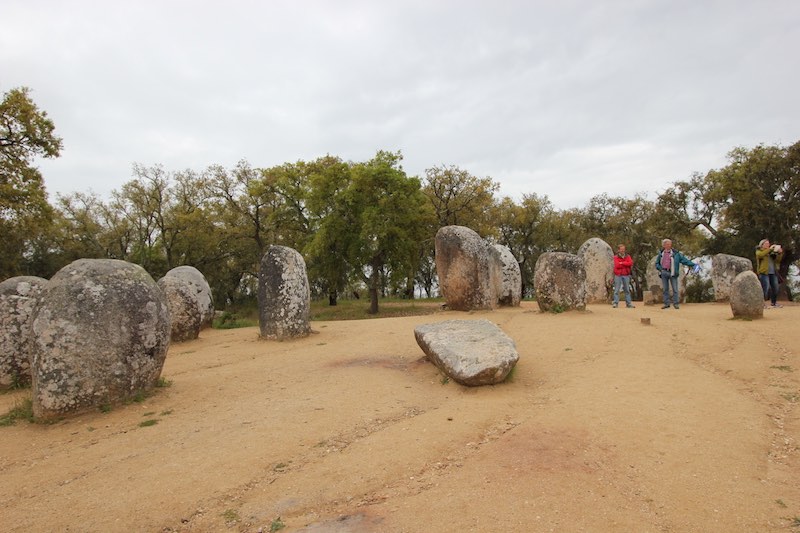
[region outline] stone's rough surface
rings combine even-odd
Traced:
[[[713,285],[715,301],[720,302],[729,301],[731,288],[733,281],[739,273],[752,270],[753,266],[751,260],[746,258],[727,254],[717,254],[712,257],[711,279]]]
[[[201,329],[203,316],[197,302],[195,287],[183,278],[175,276],[165,276],[158,281],[158,286],[164,294],[169,309],[171,320],[171,340],[176,342],[197,339]]]
[[[33,413],[36,418],[48,419],[127,399],[153,387],[159,378],[169,345],[170,327],[169,310],[163,293],[145,270],[139,266],[119,260],[97,259],[82,259],[65,266],[48,283],[34,318],[35,351],[32,360],[32,385]]]
[[[435,238],[435,260],[440,290],[450,309],[464,311],[496,308],[503,288],[502,273],[503,264],[498,251],[471,229],[461,226],[447,226],[439,229]]]
[[[517,362],[519,358],[514,341],[488,320],[453,320],[417,326],[414,332],[418,344],[433,363],[449,377],[460,384],[468,386],[490,385],[502,382]]]
[[[654,302],[657,304],[663,303],[663,292],[661,279],[658,271],[655,266],[657,255],[651,258],[647,265],[646,272],[646,287],[643,289],[651,291]],[[686,267],[682,265],[678,283],[679,291],[679,302],[685,302],[686,294],[686,282],[687,278],[686,271]]]
[[[498,301],[501,306],[510,306],[514,307],[520,305],[522,290],[522,279],[519,264],[509,248],[503,245],[495,244],[494,248],[498,251],[502,266],[501,272],[502,276],[502,288],[499,296]]]
[[[644,290],[642,294],[643,294],[643,304],[647,306],[652,305],[654,305],[659,302],[657,302],[652,291],[648,290]]]
[[[260,332],[262,338],[282,340],[310,335],[310,290],[304,258],[295,250],[289,247],[273,245],[269,247],[261,262],[259,277],[259,289],[258,293]]]
[[[607,303],[610,299],[614,278],[613,272],[614,264],[614,253],[611,247],[604,240],[597,238],[591,238],[582,244],[577,254],[583,261],[586,274],[586,293],[587,303]]]
[[[573,309],[584,310],[586,303],[586,276],[583,261],[579,256],[563,252],[546,252],[541,255],[536,263],[534,274],[534,283],[537,303],[541,311],[554,311],[559,312]]]
[[[739,318],[747,318],[754,319],[763,317],[764,305],[763,291],[757,275],[753,272],[748,270],[738,274],[734,279],[730,289],[730,305],[734,317]]]
[[[190,266],[180,266],[172,269],[165,274],[165,277],[177,277],[187,282],[192,288],[196,305],[200,311],[201,315],[201,328],[210,327],[215,316],[212,294],[209,284],[203,274],[197,268]]]
[[[29,276],[21,276],[7,279],[0,284],[0,390],[12,387],[27,386],[31,381],[30,361],[33,353],[33,339],[31,330],[34,312],[40,300],[47,282],[44,278]]]

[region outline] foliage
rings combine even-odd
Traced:
[[[31,423],[35,421],[32,406],[32,401],[30,398],[26,398],[21,402],[16,404],[5,414],[0,416],[0,427],[5,426],[10,426],[15,424],[17,420],[26,420]]]
[[[370,313],[370,308],[365,301],[353,299],[340,300],[337,306],[329,306],[325,301],[311,301],[311,321],[354,320],[408,316],[418,316],[436,313],[441,310],[443,299],[427,299],[423,301],[395,298],[386,298],[381,300],[380,308],[378,313]]]
[[[219,318],[215,318],[212,325],[213,329],[232,329],[257,326],[258,324],[258,320],[257,315],[255,318],[251,317],[240,317],[237,313],[225,310]]]
[[[274,533],[283,529],[286,527],[285,523],[282,521],[280,517],[275,518],[277,519],[272,520],[269,531],[271,532],[269,533]]]
[[[713,284],[711,279],[708,277],[689,276],[686,287],[686,298],[688,303],[697,303],[714,302],[714,297]]]
[[[359,277],[368,286],[370,297],[370,313],[377,314],[379,297],[387,280],[413,280],[420,245],[425,238],[426,202],[418,179],[407,177],[400,164],[402,154],[379,151],[371,161],[351,165],[349,183],[337,191],[336,196],[331,199],[333,206],[330,216],[343,222],[338,232],[325,232],[326,239],[316,244],[326,249],[333,245],[342,247],[344,259],[350,267],[353,275]]]
[[[36,241],[49,234],[52,208],[48,203],[41,173],[32,165],[36,157],[54,158],[59,156],[63,141],[53,133],[55,128],[45,111],[40,110],[30,97],[30,89],[22,87],[13,89],[5,93],[0,104],[0,235],[4,235],[0,243],[0,280],[24,273],[42,275],[39,259],[41,248]]]
[[[133,165],[131,179],[105,199],[82,191],[59,197],[52,207],[47,200],[40,173],[32,166],[35,157],[57,157],[62,146],[51,121],[30,99],[28,88],[7,92],[0,106],[0,216],[0,277],[25,273],[47,277],[77,258],[113,258],[139,263],[156,279],[179,264],[195,266],[208,278],[217,308],[234,310],[215,322],[219,328],[257,325],[257,314],[241,311],[255,304],[260,261],[270,244],[288,245],[304,254],[313,299],[325,299],[329,307],[340,305],[343,311],[324,310],[324,302],[314,302],[314,317],[364,316],[365,303],[347,298],[369,291],[369,313],[377,314],[379,303],[397,305],[386,297],[414,298],[415,287],[434,297],[437,285],[433,240],[439,226],[465,225],[491,241],[507,246],[520,264],[524,298],[534,294],[533,273],[540,254],[551,251],[575,252],[587,238],[599,237],[611,245],[625,244],[634,259],[633,291],[640,296],[647,267],[667,236],[689,257],[721,252],[752,258],[754,245],[764,236],[785,246],[781,274],[786,278],[797,259],[800,240],[800,144],[732,149],[725,167],[691,175],[664,188],[653,201],[642,195],[626,198],[599,194],[582,207],[556,209],[546,195],[526,194],[519,199],[495,196],[500,186],[489,177],[480,178],[455,165],[441,165],[426,169],[423,180],[404,173],[401,152],[378,151],[369,161],[347,162],[332,155],[259,169],[242,160],[231,169],[214,164],[203,170],[170,171],[160,166]],[[711,296],[708,280],[689,285],[689,300],[707,301]],[[791,295],[795,288],[790,282],[784,289]]]

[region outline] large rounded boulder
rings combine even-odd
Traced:
[[[35,349],[32,360],[33,410],[34,416],[41,419],[50,419],[129,399],[154,387],[159,379],[170,341],[170,319],[166,298],[148,273],[140,266],[119,260],[101,259],[81,259],[61,269],[48,283],[33,322]]]
[[[520,305],[522,293],[522,280],[520,266],[510,249],[504,245],[494,244],[494,248],[498,251],[502,266],[501,270],[502,276],[502,288],[497,302],[502,306],[510,306],[515,307]]]
[[[20,276],[7,279],[0,284],[0,390],[15,387],[28,386],[31,381],[30,361],[33,351],[32,325],[34,312],[41,298],[47,283],[47,279],[31,276]]]
[[[190,266],[179,266],[172,269],[165,274],[165,277],[176,277],[188,283],[191,288],[197,306],[201,314],[201,328],[211,327],[214,316],[214,307],[211,289],[204,275],[197,268]]]
[[[534,283],[537,303],[541,311],[559,312],[570,310],[585,310],[586,302],[586,275],[583,261],[579,256],[563,252],[547,252],[540,255],[536,263],[534,274]]]
[[[715,301],[720,302],[729,301],[732,284],[739,273],[752,270],[753,266],[751,260],[743,257],[726,254],[717,254],[712,257],[711,279],[714,291]]]
[[[310,288],[307,276],[305,261],[300,253],[290,247],[271,245],[263,257],[260,265],[258,297],[260,332],[262,338],[281,340],[308,336],[311,332],[310,321]]]
[[[195,287],[184,279],[176,276],[165,276],[158,281],[158,286],[165,295],[171,318],[171,340],[175,342],[181,342],[198,338],[203,322],[203,315],[197,301]]]
[[[610,245],[601,239],[597,238],[590,238],[582,244],[578,251],[578,256],[583,260],[586,273],[586,295],[587,303],[607,303],[613,286],[614,277],[613,273],[614,263],[614,254]]]
[[[758,276],[753,272],[748,270],[738,274],[734,279],[730,289],[730,305],[734,318],[754,319],[763,317],[764,307],[763,291]]]
[[[463,226],[447,226],[439,229],[435,237],[435,260],[440,290],[450,309],[463,311],[492,309],[497,307],[503,286],[502,275],[502,262],[499,252],[472,230]]]

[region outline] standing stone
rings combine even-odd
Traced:
[[[645,290],[651,291],[654,302],[658,304],[663,302],[663,292],[661,279],[658,271],[655,266],[657,255],[652,257],[647,266],[646,271],[646,285]],[[682,271],[678,281],[679,295],[679,301],[685,304],[686,294],[686,283],[687,277],[685,271],[685,266],[681,266]]]
[[[165,276],[158,281],[158,286],[165,295],[171,319],[171,341],[181,342],[198,338],[201,329],[203,317],[197,300],[195,287],[183,278],[176,276]]]
[[[201,328],[211,327],[214,317],[214,307],[211,289],[205,277],[199,270],[191,266],[185,265],[173,268],[165,274],[165,277],[176,277],[185,281],[191,286],[196,304],[201,314]]]
[[[447,226],[439,229],[435,238],[435,260],[440,290],[450,309],[462,311],[492,309],[496,307],[503,287],[502,276],[502,263],[499,252],[471,229],[461,226]]]
[[[520,305],[522,290],[522,279],[519,264],[509,248],[503,245],[495,244],[494,247],[499,253],[502,264],[502,289],[497,302],[502,306],[508,306],[515,307]]]
[[[715,301],[720,302],[724,302],[729,300],[731,287],[734,280],[739,273],[747,271],[753,268],[751,260],[746,258],[727,254],[717,254],[712,257],[711,281],[713,285]]]
[[[30,361],[33,351],[32,325],[34,312],[40,300],[47,282],[44,278],[29,276],[20,276],[7,279],[0,284],[0,390],[30,385],[31,379]]]
[[[41,419],[49,419],[128,399],[155,386],[161,372],[169,344],[170,320],[166,299],[149,274],[140,266],[118,260],[102,259],[82,259],[65,266],[49,281],[34,319],[35,351],[32,360],[33,415]]]
[[[263,257],[260,264],[258,297],[261,338],[282,340],[306,336],[310,334],[310,290],[304,258],[295,250],[290,247],[271,245]]]
[[[547,252],[540,255],[536,263],[534,274],[534,282],[536,297],[540,310],[559,312],[573,309],[584,310],[586,303],[586,275],[583,261],[576,255],[563,252]]]
[[[754,319],[763,317],[764,305],[763,291],[758,276],[753,272],[748,270],[738,274],[734,279],[730,289],[730,305],[734,318],[747,318]]]
[[[484,319],[479,320],[453,320],[417,326],[414,331],[417,342],[432,362],[446,375],[462,385],[475,386],[495,384],[503,381],[517,362],[519,358],[514,341],[495,325]]]
[[[609,303],[614,279],[613,271],[614,265],[614,253],[609,244],[598,238],[591,238],[582,244],[577,255],[583,260],[586,273],[586,293],[587,303]]]

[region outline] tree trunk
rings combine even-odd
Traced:
[[[370,307],[369,314],[378,314],[378,299],[381,279],[380,272],[380,265],[373,262],[372,267],[372,272],[370,278],[370,284],[369,288],[370,298]]]

